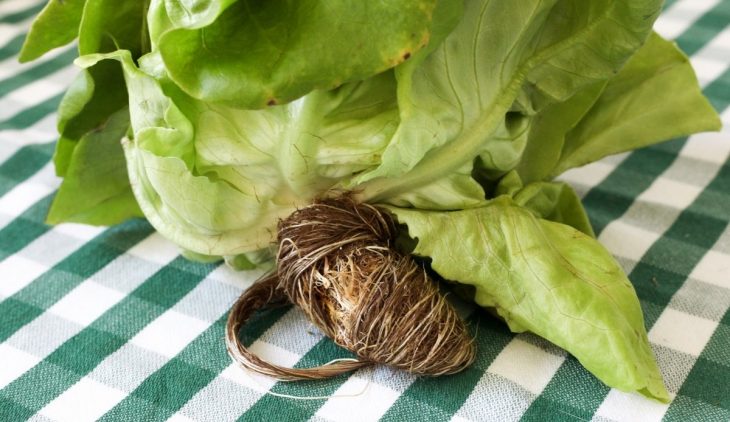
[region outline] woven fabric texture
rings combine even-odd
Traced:
[[[50,160],[54,149],[56,108],[74,74],[75,45],[57,50],[34,63],[18,65],[16,57],[32,19],[45,2],[35,0],[1,0],[0,5],[0,421],[171,420],[343,420],[610,421],[730,421],[730,149],[730,0],[669,0],[655,28],[661,35],[675,40],[691,58],[702,87],[728,128],[719,133],[701,134],[606,159],[562,176],[579,191],[601,242],[617,257],[635,286],[643,308],[649,337],[673,400],[668,406],[606,387],[564,351],[531,334],[511,334],[504,325],[476,308],[466,310],[480,350],[474,366],[459,375],[427,379],[380,367],[322,382],[284,383],[245,373],[230,363],[223,343],[225,319],[233,300],[261,274],[253,272],[236,273],[223,266],[189,262],[144,221],[131,221],[108,229],[69,224],[51,227],[42,223],[58,183]],[[311,327],[297,309],[281,308],[261,314],[247,328],[245,341],[258,353],[278,363],[299,366],[321,364],[347,355]],[[308,397],[305,401],[281,395]]]

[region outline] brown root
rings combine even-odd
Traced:
[[[427,274],[411,257],[397,252],[392,246],[396,233],[395,224],[389,215],[368,204],[360,204],[346,196],[322,201],[294,213],[279,224],[279,250],[276,274],[267,276],[245,292],[234,307],[229,318],[227,330],[227,343],[231,357],[244,367],[285,380],[325,378],[373,363],[386,364],[419,374],[438,375],[454,373],[464,369],[474,360],[475,348],[464,323]],[[339,345],[355,353],[360,359],[356,361],[342,361],[310,369],[283,368],[263,361],[246,350],[236,336],[239,327],[255,309],[265,306],[269,301],[287,299],[300,307],[314,324]]]

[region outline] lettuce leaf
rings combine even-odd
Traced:
[[[479,155],[495,179],[518,165],[526,145],[532,115],[551,104],[566,101],[582,89],[612,77],[642,44],[651,31],[651,26],[661,7],[661,0],[627,1],[535,0],[521,1],[466,1],[463,19],[443,43],[417,67],[397,69],[399,80],[406,78],[405,72],[411,72],[409,86],[399,90],[399,104],[407,104],[401,115],[401,124],[383,156],[381,165],[357,178],[357,183],[370,182],[363,186],[363,199],[378,202],[421,187],[470,163]]]
[[[407,59],[428,43],[435,0],[392,0],[385,2],[367,2],[348,0],[330,0],[325,3],[315,0],[271,0],[263,2],[240,0],[225,7],[219,6],[213,13],[209,7],[196,19],[211,23],[199,28],[194,22],[195,16],[182,19],[178,9],[184,7],[180,1],[167,3],[167,15],[172,27],[161,33],[156,43],[172,80],[184,91],[193,97],[208,102],[217,102],[241,108],[255,109],[289,102],[315,89],[330,89],[347,82],[361,80],[391,68]],[[215,13],[220,13],[212,23],[210,18]],[[187,27],[174,27],[182,22]]]
[[[566,136],[559,160],[548,177],[552,178],[571,168],[580,166],[600,159],[606,156],[650,145],[660,141],[703,131],[720,130],[721,122],[708,100],[702,95],[689,60],[674,44],[653,33],[626,65],[606,86],[603,92],[591,109]]]
[[[65,45],[73,41],[78,35],[78,30],[86,0],[50,0],[33,22],[19,54],[19,62],[26,62],[34,60],[51,50]]]
[[[108,59],[121,60],[128,89],[133,140],[124,145],[132,188],[145,215],[157,230],[186,249],[202,255],[231,256],[267,247],[274,240],[277,221],[337,185],[341,180],[375,165],[398,124],[394,74],[386,72],[362,82],[346,84],[335,90],[313,92],[289,104],[260,110],[244,110],[203,102],[188,96],[169,80],[158,80],[149,74],[157,73],[154,55],[139,61],[149,72],[139,69],[128,51],[85,56],[77,60],[80,65],[93,68]]]
[[[96,225],[113,225],[132,217],[142,217],[143,215],[133,195],[127,174],[126,163],[120,140],[129,128],[129,112],[125,109],[121,109],[110,116],[103,126],[84,135],[78,142],[72,152],[65,170],[65,176],[50,208],[47,218],[48,224],[56,224],[62,222],[75,222]]]
[[[410,236],[418,241],[414,253],[431,259],[431,267],[445,279],[474,286],[476,290],[475,301],[483,307],[494,308],[514,332],[530,331],[564,348],[573,355],[590,371],[608,385],[626,391],[635,391],[667,403],[669,398],[648,342],[641,308],[633,287],[611,255],[594,239],[569,226],[538,218],[532,213],[516,205],[505,195],[483,207],[451,212],[435,212],[388,207],[400,222],[407,225]]]
[[[66,94],[59,110],[59,141],[54,164],[64,179],[48,220],[111,224],[142,212],[159,231],[197,260],[224,260],[237,269],[271,262],[277,221],[317,198],[349,191],[360,201],[388,207],[418,240],[415,253],[430,259],[436,271],[449,280],[474,286],[478,304],[496,309],[514,331],[532,331],[567,349],[608,385],[667,401],[668,397],[647,342],[639,301],[617,264],[596,240],[578,195],[567,185],[550,181],[560,172],[615,153],[698,131],[717,129],[720,121],[700,91],[687,58],[676,47],[650,31],[661,6],[661,0],[465,0],[390,0],[383,2],[332,1],[158,0],[128,2],[52,0],[40,15],[24,47],[23,58],[32,58],[79,36],[81,74]]]

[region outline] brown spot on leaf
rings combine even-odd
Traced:
[[[407,53],[404,53],[402,57],[403,57],[403,60],[407,60],[411,57],[411,53],[409,52],[405,52]]]
[[[273,98],[271,99],[269,99],[267,103],[268,106],[273,106],[277,104],[277,100]]]

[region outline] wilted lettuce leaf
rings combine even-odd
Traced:
[[[80,140],[69,157],[63,181],[50,208],[47,221],[50,225],[62,222],[75,222],[96,225],[113,225],[132,217],[139,217],[143,216],[132,193],[127,175],[125,158],[120,140],[129,128],[129,114],[125,108],[113,114],[102,126],[84,135]]]
[[[167,24],[158,7],[155,19],[157,26],[173,25],[171,29],[164,30],[155,41],[171,78],[188,94],[203,101],[224,103],[241,108],[258,108],[289,102],[315,89],[330,89],[346,82],[364,79],[390,68],[405,60],[429,42],[429,27],[436,0],[393,0],[385,2],[365,2],[358,0],[331,0],[324,2],[317,0],[278,0],[260,1],[240,0],[226,7],[211,8],[207,2],[203,2],[203,14],[182,18],[179,10],[185,8],[182,2],[166,2]],[[211,23],[198,29],[196,19]],[[220,12],[213,22],[210,17]],[[187,26],[175,28],[180,23]]]
[[[664,402],[669,400],[647,338],[640,304],[633,288],[620,267],[606,250],[594,239],[569,226],[537,218],[529,211],[516,205],[504,195],[484,207],[452,212],[433,212],[390,207],[400,222],[406,224],[411,237],[418,241],[414,254],[430,257],[432,268],[445,279],[474,286],[476,290],[475,301],[482,306],[495,309],[514,332],[530,331],[545,338],[570,352],[590,371],[608,385],[626,391],[636,391]]]
[[[86,0],[50,0],[32,24],[19,55],[19,61],[24,62],[33,60],[53,49],[68,44],[77,37],[83,10]]]

